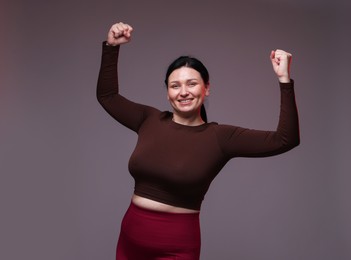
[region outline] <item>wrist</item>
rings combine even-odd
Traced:
[[[109,44],[108,41],[106,41],[103,43],[107,46],[114,47],[118,46],[118,44]]]
[[[279,82],[282,83],[289,83],[290,81],[290,77],[288,76],[281,76],[283,77],[278,77]]]

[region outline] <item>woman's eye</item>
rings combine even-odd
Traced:
[[[197,83],[196,82],[192,82],[188,85],[191,86],[192,86],[192,87],[197,85]]]
[[[179,86],[175,84],[174,84],[169,87],[173,88],[178,88]]]

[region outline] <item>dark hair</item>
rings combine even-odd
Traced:
[[[170,75],[173,71],[182,67],[186,67],[194,69],[199,72],[206,86],[207,85],[209,84],[209,74],[207,69],[201,61],[193,57],[189,56],[180,56],[180,57],[173,61],[169,66],[166,73],[165,82],[166,86],[168,86],[168,79]],[[203,121],[207,123],[207,116],[204,104],[202,104],[200,114]]]

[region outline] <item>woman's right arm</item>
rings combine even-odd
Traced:
[[[104,42],[102,48],[102,55],[101,64],[97,86],[97,99],[102,106],[112,117],[125,126],[136,132],[137,132],[140,126],[144,120],[151,108],[143,105],[132,102],[120,95],[119,92],[118,77],[117,68],[120,45],[129,42],[131,38],[132,27],[123,23],[117,23],[111,27],[108,34],[107,41]]]

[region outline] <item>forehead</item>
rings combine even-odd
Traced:
[[[181,67],[181,68],[174,70],[169,76],[169,82],[174,81],[182,81],[192,79],[201,79],[201,76],[199,72],[194,69],[187,67]]]

